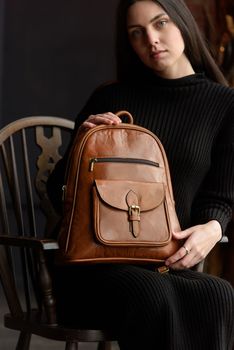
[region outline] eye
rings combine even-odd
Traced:
[[[159,28],[159,29],[163,28],[168,24],[169,20],[167,19],[160,19],[160,20],[155,22],[155,27]]]
[[[134,40],[137,39],[141,38],[141,37],[143,34],[143,30],[140,28],[136,28],[129,31],[129,37]]]

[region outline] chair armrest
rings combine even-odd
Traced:
[[[5,235],[0,235],[0,245],[7,246],[12,246],[26,248],[31,248],[36,249],[37,253],[38,268],[38,272],[39,284],[41,288],[41,292],[44,306],[45,306],[45,311],[47,318],[47,322],[51,325],[57,325],[56,314],[56,306],[54,297],[52,291],[52,283],[50,273],[47,266],[47,262],[45,256],[45,251],[52,250],[56,250],[60,248],[56,240],[50,239],[40,239],[32,237],[20,237]],[[21,308],[19,311],[22,312]]]
[[[5,235],[0,235],[0,245],[11,246],[25,247],[32,248],[40,248],[44,250],[55,250],[59,249],[59,246],[57,241],[52,239],[42,239],[31,237],[20,237]]]
[[[220,243],[228,243],[229,241],[228,237],[225,235],[224,235],[219,242]]]

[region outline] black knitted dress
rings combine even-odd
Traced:
[[[57,302],[61,313],[66,314],[68,323],[77,323],[76,316],[83,319],[83,324],[92,327],[113,327],[118,331],[120,350],[193,350],[231,350],[234,342],[234,290],[226,281],[190,270],[174,271],[161,275],[155,272],[151,266],[134,266],[123,264],[108,265],[60,267],[55,271],[56,279]],[[234,90],[209,81],[203,74],[196,74],[183,78],[170,80],[153,77],[149,80],[132,84],[110,84],[96,90],[79,115],[76,122],[76,128],[91,114],[127,109],[134,117],[135,123],[149,129],[157,135],[163,144],[168,157],[177,211],[182,229],[214,219],[220,222],[224,233],[231,218],[234,201]],[[67,157],[59,162],[48,183],[48,191],[55,205],[60,201],[61,189]]]

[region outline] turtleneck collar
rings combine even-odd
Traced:
[[[146,78],[145,82],[149,83],[151,85],[155,85],[169,87],[176,87],[190,85],[198,84],[206,81],[205,74],[203,73],[195,73],[190,75],[179,78],[173,79],[168,79],[157,76],[152,74]]]

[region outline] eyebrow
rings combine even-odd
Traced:
[[[149,24],[162,17],[168,14],[164,13],[161,13],[152,18],[149,22]],[[137,27],[141,27],[142,26],[138,24],[134,24],[132,25],[128,25],[127,28],[129,29]]]

